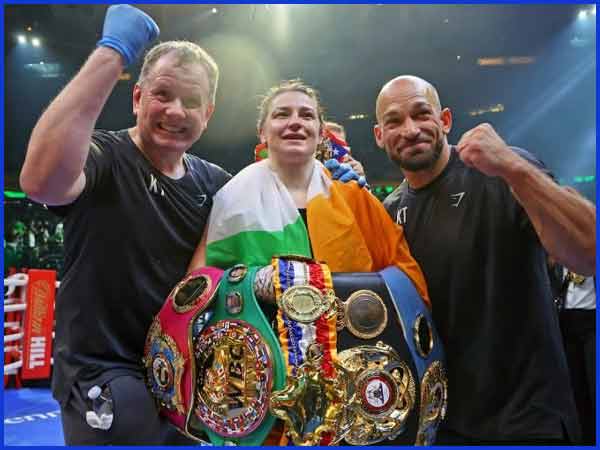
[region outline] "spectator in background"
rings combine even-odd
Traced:
[[[347,142],[346,132],[344,126],[336,122],[332,121],[326,121],[324,124],[325,129],[326,129],[333,133],[335,136],[344,141]]]
[[[324,126],[325,130],[329,131],[336,137],[345,143],[348,144],[345,128],[340,124],[336,122],[332,121],[325,121]],[[363,165],[357,160],[352,157],[350,146],[348,145],[348,154],[346,156],[342,161],[343,162],[349,164],[352,169],[360,176],[366,177]]]
[[[22,247],[19,243],[17,234],[14,226],[7,227],[4,242],[4,277],[8,276],[11,271],[17,270],[20,266],[22,259]]]

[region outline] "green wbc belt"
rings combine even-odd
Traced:
[[[224,273],[219,288],[212,318],[195,342],[194,349],[197,371],[197,379],[193,410],[194,419],[190,425],[204,430],[214,445],[235,445],[258,446],[262,444],[273,426],[275,419],[269,412],[269,401],[272,391],[282,389],[285,384],[285,367],[282,353],[276,336],[272,330],[254,295],[254,279],[259,267],[248,268],[238,264]]]

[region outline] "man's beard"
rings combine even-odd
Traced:
[[[440,157],[443,149],[443,141],[440,139],[433,148],[430,157],[426,158],[414,159],[409,159],[411,158],[403,159],[400,154],[393,158],[393,161],[402,169],[407,171],[414,172],[429,169],[433,167]]]

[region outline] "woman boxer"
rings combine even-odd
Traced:
[[[323,143],[323,114],[316,91],[295,79],[271,88],[261,104],[257,127],[259,138],[268,148],[268,158],[245,168],[215,195],[207,232],[195,252],[185,279],[171,292],[148,339],[147,363],[153,391],[163,402],[172,378],[166,375],[159,379],[152,369],[180,365],[175,355],[165,364],[164,340],[159,333],[169,330],[180,348],[191,344],[190,357],[178,378],[191,380],[193,387],[184,386],[182,396],[190,406],[186,414],[167,413],[190,435],[200,438],[205,432],[215,445],[285,444],[289,437],[295,445],[325,445],[344,441],[353,445],[418,443],[431,444],[445,407],[445,378],[443,374],[443,353],[430,321],[428,291],[421,270],[411,255],[401,228],[390,219],[380,202],[356,183],[333,182],[327,169],[314,156]],[[272,440],[275,418],[283,419],[285,430],[280,439]],[[416,399],[416,383],[420,384],[421,399]],[[186,383],[175,381],[175,393]],[[193,330],[190,340],[182,330]]]

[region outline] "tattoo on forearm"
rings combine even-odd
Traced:
[[[257,272],[254,282],[254,288],[255,294],[258,300],[269,303],[275,304],[275,300],[273,280],[273,267],[269,265],[262,268]]]

